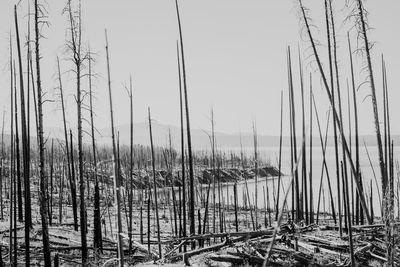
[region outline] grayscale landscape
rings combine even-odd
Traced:
[[[268,266],[400,266],[400,143],[399,104],[400,41],[395,26],[400,24],[400,2],[393,0],[322,0],[251,1],[229,0],[132,0],[128,1],[80,0],[12,0],[0,2],[0,123],[1,127],[0,170],[0,266]]]

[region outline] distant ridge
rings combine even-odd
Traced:
[[[243,133],[241,137],[238,133],[229,134],[220,132],[215,133],[218,148],[230,149],[235,149],[240,148],[240,141],[245,149],[253,147],[253,137],[251,133]],[[176,148],[180,146],[180,128],[176,126],[163,124],[153,121],[153,137],[155,145],[160,146],[167,146],[169,131],[171,134],[172,145]],[[196,149],[210,149],[210,140],[209,136],[211,131],[199,129],[191,129],[193,147]],[[150,145],[148,125],[146,122],[134,123],[134,143],[147,146]],[[275,147],[279,146],[279,136],[261,135],[258,135],[258,143],[259,147]],[[96,131],[96,139],[99,145],[104,145],[111,144],[111,128],[103,128]],[[120,125],[116,127],[116,132],[119,132],[121,145],[130,145],[130,125]],[[58,128],[45,128],[44,132],[46,138],[56,138],[64,141],[64,133],[62,129]],[[367,146],[376,146],[376,136],[372,135],[362,135],[360,138],[360,147],[365,142]],[[395,147],[400,145],[400,135],[392,135]],[[290,140],[288,136],[283,136],[283,146],[290,146]],[[316,135],[313,139],[313,146],[320,146],[320,139]],[[10,135],[5,133],[4,140],[6,144],[10,142]],[[91,138],[85,132],[84,137],[84,142],[89,143]],[[328,146],[334,146],[332,138],[328,138]],[[31,138],[32,142],[36,142],[36,136],[32,134]],[[35,133],[35,129],[31,129],[31,133]],[[86,129],[87,133],[91,132]],[[298,136],[298,140],[302,139]],[[73,132],[77,130],[73,129]]]
[[[176,126],[164,125],[155,121],[152,123],[154,143],[159,146],[166,146],[168,143],[168,138],[169,130],[171,133],[172,144],[175,148],[180,146],[180,128]],[[240,142],[242,142],[243,147],[253,147],[253,137],[251,133],[243,133],[241,137],[239,133],[230,134],[219,132],[215,133],[218,148],[240,148]],[[197,149],[210,149],[210,138],[211,132],[207,130],[195,129],[191,129],[191,133],[193,146]],[[136,123],[134,126],[134,140],[135,144],[150,145],[149,132],[147,123]],[[274,147],[279,146],[279,136],[258,135],[258,145],[261,147]],[[130,132],[130,125],[121,125],[116,127],[116,131],[120,132],[120,140],[121,144],[129,144]],[[360,137],[360,144],[362,147],[364,140],[367,146],[376,146],[376,136],[372,135],[364,135]],[[100,129],[99,132],[103,133],[103,138],[97,138],[100,143],[106,142],[110,142],[110,128]],[[283,146],[290,146],[290,140],[288,136],[283,136]],[[400,135],[392,135],[395,145],[400,144]],[[313,146],[320,146],[320,141],[319,137],[313,137]],[[334,144],[332,138],[328,138],[328,146],[333,146]]]

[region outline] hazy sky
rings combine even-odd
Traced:
[[[193,128],[208,129],[210,108],[215,107],[216,130],[226,132],[251,131],[252,122],[256,121],[259,134],[279,135],[280,91],[284,91],[285,133],[288,134],[286,47],[292,45],[296,93],[299,101],[298,55],[297,50],[298,46],[304,59],[306,95],[306,105],[308,105],[309,72],[313,73],[313,85],[323,121],[328,106],[325,91],[321,86],[319,74],[309,58],[310,52],[308,43],[301,38],[301,24],[298,15],[298,2],[290,0],[269,1],[261,0],[244,1],[236,0],[180,0],[180,5],[186,61],[191,123]],[[82,0],[83,36],[86,47],[89,42],[92,50],[97,53],[94,69],[98,76],[95,81],[96,100],[95,105],[96,118],[95,122],[98,128],[109,127],[108,95],[106,80],[104,28],[108,30],[110,47],[111,71],[116,124],[129,124],[129,102],[123,85],[128,83],[130,73],[133,77],[135,111],[135,121],[142,122],[146,119],[147,106],[151,106],[153,118],[161,123],[179,125],[179,105],[176,48],[178,34],[174,0],[122,0],[118,1]],[[61,114],[55,89],[56,55],[60,55],[67,98],[68,119],[70,127],[76,128],[76,108],[74,98],[75,88],[72,74],[66,72],[72,65],[66,61],[65,42],[67,34],[67,17],[61,13],[66,1],[59,0],[55,1],[48,0],[49,27],[42,30],[46,39],[41,40],[43,90],[47,92],[46,98],[56,102],[46,102],[44,122],[46,127],[61,127]],[[387,62],[392,121],[397,121],[400,108],[395,99],[400,99],[400,92],[396,87],[400,82],[400,40],[397,29],[400,24],[400,2],[396,0],[373,1],[366,1],[371,28],[370,39],[376,43],[372,52],[379,99],[381,105],[381,88],[380,57],[383,51]],[[8,121],[10,96],[9,89],[8,49],[10,28],[14,36],[13,5],[20,2],[19,13],[21,36],[25,41],[28,0],[8,1],[2,0],[0,6],[0,112],[5,108]],[[347,115],[347,101],[346,80],[349,76],[349,62],[346,35],[353,22],[344,23],[344,19],[349,12],[344,0],[334,1],[342,95]],[[327,68],[325,31],[323,1],[308,0],[303,3],[312,10],[310,14],[319,30],[314,33],[321,42],[321,54]],[[373,133],[373,118],[370,98],[365,98],[370,92],[369,87],[363,86],[358,93],[360,120],[360,132],[364,134]],[[364,63],[360,55],[355,55],[357,85],[365,80],[366,73],[361,71]],[[400,133],[400,125],[392,122],[393,132]],[[351,35],[354,48],[357,44],[354,30]],[[296,101],[297,115],[300,115],[301,103]],[[86,79],[83,88],[88,88]]]

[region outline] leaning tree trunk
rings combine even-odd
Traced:
[[[368,40],[367,30],[366,25],[365,19],[364,8],[361,0],[357,0],[358,8],[358,15],[359,19],[357,20],[359,24],[363,41],[364,41],[364,49],[366,57],[367,63],[369,80],[371,89],[371,97],[374,116],[374,120],[377,142],[379,157],[379,163],[381,174],[382,182],[383,204],[383,220],[386,227],[387,254],[388,264],[393,266],[394,257],[393,253],[393,249],[392,245],[390,241],[392,236],[389,217],[390,211],[389,202],[388,182],[382,146],[382,142],[379,119],[378,109],[377,104],[375,84],[372,65],[370,51],[370,44]]]
[[[190,186],[189,184],[190,197],[189,206],[190,228],[190,234],[193,235],[195,234],[195,215],[194,208],[195,210],[194,185],[194,181],[193,160],[192,155],[191,136],[190,125],[189,112],[189,108],[187,92],[186,74],[184,54],[184,50],[182,32],[179,11],[177,0],[176,1],[176,7],[177,15],[179,30],[180,43],[180,47],[182,66],[182,71],[184,95],[185,104],[186,122],[187,137],[188,147],[189,172],[189,178]],[[195,242],[192,243],[192,249],[196,248],[195,247]]]
[[[353,161],[351,157],[350,152],[344,133],[343,128],[340,127],[341,123],[336,109],[334,104],[333,99],[327,80],[324,70],[323,70],[321,61],[318,53],[316,48],[316,44],[313,38],[311,31],[310,26],[306,12],[301,0],[299,1],[302,17],[304,21],[307,33],[313,52],[321,77],[324,87],[331,105],[333,114],[333,118],[335,122],[340,133],[341,138],[343,143],[346,155],[348,158],[350,165],[352,171],[354,176],[356,175],[356,169]],[[367,218],[369,224],[371,224],[372,220],[367,207],[364,195],[360,194],[362,192],[360,182],[356,180],[355,182],[357,190],[360,195],[360,199],[362,207]]]

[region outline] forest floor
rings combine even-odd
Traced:
[[[142,266],[184,266],[188,264],[192,266],[261,266],[272,240],[276,223],[274,214],[265,213],[263,209],[257,212],[258,229],[254,230],[249,210],[240,209],[238,213],[238,232],[236,232],[235,213],[232,207],[223,213],[224,223],[220,229],[218,212],[216,216],[215,235],[211,234],[206,235],[201,234],[186,238],[177,238],[175,234],[175,222],[171,206],[159,208],[160,222],[160,234],[162,246],[162,256],[159,260],[155,213],[152,209],[150,213],[150,251],[148,251],[147,218],[147,209],[146,204],[143,208],[142,220],[138,209],[134,210],[133,225],[133,249],[131,254],[128,250],[127,214],[123,209],[123,234],[125,254],[125,266],[137,265]],[[270,259],[271,266],[350,266],[351,260],[347,232],[345,228],[341,237],[330,216],[325,214],[320,217],[319,224],[304,225],[304,223],[294,224],[285,216],[277,233]],[[59,259],[59,266],[81,266],[81,233],[73,228],[72,210],[70,206],[63,206],[62,217],[62,224],[59,223],[59,212],[55,205],[53,209],[52,223],[49,227],[51,253],[53,258],[57,255]],[[355,261],[358,266],[382,266],[386,261],[386,244],[384,240],[384,225],[376,223],[370,226],[353,226],[353,253]],[[117,245],[115,209],[112,205],[102,210],[103,218],[103,254],[93,251],[93,207],[87,207],[88,225],[87,240],[89,251],[89,266],[117,266]],[[30,242],[31,266],[43,266],[41,226],[38,213],[34,208],[33,227],[30,232]],[[10,262],[10,223],[8,219],[0,221],[0,235],[3,262],[7,267]],[[18,265],[24,266],[25,260],[24,223],[17,223],[16,239],[17,243],[17,257]],[[400,263],[399,259],[400,243],[396,223],[394,241],[396,250],[395,263],[397,267]],[[206,228],[207,233],[213,232],[213,211],[212,206],[209,210],[209,223]],[[143,236],[140,238],[140,222],[143,223]],[[200,209],[202,225],[205,208]],[[191,251],[190,246],[195,239],[196,248]],[[185,244],[188,253],[182,252]],[[272,225],[268,225],[270,214]],[[199,240],[202,240],[202,247],[199,247]]]

